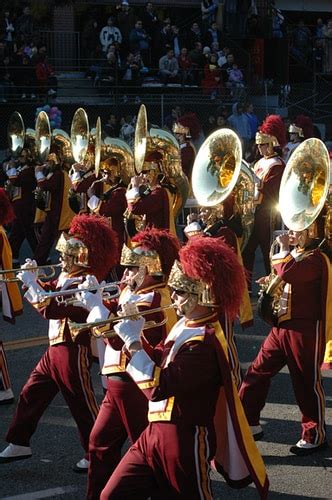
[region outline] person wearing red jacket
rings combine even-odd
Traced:
[[[34,230],[35,202],[34,191],[36,187],[36,183],[34,167],[28,149],[23,149],[18,159],[20,164],[11,163],[8,167],[6,172],[9,183],[11,195],[11,200],[15,213],[15,217],[11,225],[9,240],[12,250],[14,264],[19,263],[19,256],[20,248],[26,238],[33,253],[37,245],[37,238]]]
[[[279,189],[282,176],[285,166],[284,162],[280,156],[280,149],[286,144],[286,133],[284,123],[279,115],[270,115],[265,119],[256,135],[256,143],[262,157],[254,166],[254,172],[256,176],[255,195],[255,200],[256,206],[253,230],[245,247],[243,253],[243,259],[244,265],[248,272],[248,284],[249,292],[251,292],[253,267],[257,248],[261,248],[266,274],[270,273],[270,261],[269,256],[273,232],[277,227]]]
[[[272,328],[264,341],[258,354],[248,370],[240,390],[240,395],[246,415],[256,440],[263,436],[263,431],[259,421],[261,412],[265,404],[271,380],[283,367],[288,367],[297,403],[302,415],[302,430],[300,440],[290,448],[290,452],[299,456],[305,456],[327,448],[325,421],[325,396],[321,374],[321,369],[327,340],[332,327],[330,314],[332,288],[331,277],[331,259],[317,247],[318,240],[314,239],[316,221],[312,226],[302,231],[289,231],[277,237],[281,251],[273,256],[272,264],[276,274],[280,279],[280,290],[276,312],[276,325]]]
[[[48,157],[46,165],[40,165],[35,167],[35,174],[38,191],[45,195],[45,203],[43,210],[45,213],[45,219],[43,223],[37,247],[34,253],[34,260],[36,260],[38,265],[46,264],[51,249],[54,243],[60,235],[61,231],[68,229],[75,213],[69,208],[68,194],[70,187],[70,180],[66,171],[61,167],[59,159],[55,153],[51,153]]]
[[[117,337],[105,339],[106,345],[102,374],[107,376],[107,391],[90,436],[89,451],[90,464],[89,469],[87,499],[98,500],[101,492],[121,459],[121,451],[127,438],[134,444],[148,424],[147,416],[148,406],[147,400],[126,372],[126,366],[128,362],[128,354],[121,339]],[[126,268],[123,278],[125,285],[117,302],[107,306],[115,313],[133,303],[140,312],[171,305],[170,292],[166,284],[168,276],[175,259],[178,255],[179,244],[176,238],[166,231],[152,228],[139,232],[132,240],[134,248],[130,249],[124,245],[120,262]],[[167,318],[166,324],[146,329],[144,333],[144,343],[153,347],[165,339],[177,319],[174,309],[146,314],[146,320],[161,323]],[[99,301],[102,308],[101,299],[90,293],[89,302],[90,310]],[[104,335],[114,327],[112,323],[96,329],[98,333]]]
[[[114,256],[117,250],[116,236],[107,219],[96,216],[76,215],[70,226],[69,236],[63,236],[59,242],[58,247],[61,252],[62,271],[58,279],[48,284],[43,284],[38,281],[36,273],[31,268],[37,264],[33,261],[27,261],[18,276],[27,288],[25,297],[44,318],[49,320],[48,336],[50,345],[30,375],[21,392],[16,410],[6,436],[9,445],[0,453],[0,464],[32,457],[30,441],[44,412],[57,394],[61,392],[67,403],[78,428],[81,442],[86,454],[74,467],[75,472],[87,471],[88,463],[88,445],[90,433],[98,412],[98,407],[92,386],[90,371],[92,360],[89,331],[84,329],[74,342],[69,320],[84,322],[88,314],[84,307],[60,304],[55,298],[48,298],[45,292],[55,290],[59,291],[77,287],[87,273],[93,274],[99,280],[103,279],[115,263]]]
[[[194,499],[203,498],[212,499],[209,471],[211,462],[221,471],[230,485],[242,488],[254,480],[262,498],[266,498],[268,486],[264,465],[249,430],[231,375],[226,352],[226,341],[218,322],[216,309],[222,307],[232,318],[237,312],[245,285],[245,274],[234,252],[218,239],[198,237],[189,241],[179,252],[180,262],[176,261],[172,269],[168,283],[172,291],[172,300],[181,318],[173,327],[164,342],[154,348],[146,346],[143,350],[144,318],[122,320],[114,328],[131,356],[126,371],[149,401],[148,426],[122,459],[100,495],[100,499],[122,500],[151,497],[173,499],[183,498]]]

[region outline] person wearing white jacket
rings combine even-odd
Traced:
[[[115,43],[120,45],[122,42],[122,35],[119,29],[115,26],[114,25],[114,21],[112,17],[109,17],[107,21],[107,25],[103,27],[100,33],[100,42],[102,46],[102,50],[106,53],[110,45]]]

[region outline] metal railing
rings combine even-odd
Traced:
[[[50,61],[54,66],[57,71],[70,70],[74,67],[78,66],[80,62],[80,33],[77,31],[40,31],[39,34],[41,41],[47,46],[50,57]]]

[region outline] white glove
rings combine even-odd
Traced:
[[[145,321],[144,317],[140,316],[137,320],[123,320],[119,322],[114,325],[114,329],[115,331],[123,341],[128,350],[132,344],[136,342],[140,342],[141,333],[144,327]]]
[[[91,292],[84,289],[94,287],[98,287],[105,284],[105,282],[99,283],[95,276],[91,275],[87,275],[85,281],[77,286],[80,291],[75,294],[75,297],[79,303],[80,302],[88,311],[91,311],[94,307],[103,305],[103,300],[102,293],[100,288],[95,292]]]
[[[21,266],[22,271],[20,271],[17,275],[18,279],[22,281],[25,286],[29,287],[32,283],[36,283],[37,279],[37,274],[36,270],[29,270],[37,266],[37,262],[34,260],[28,259],[27,258],[25,262],[26,263]]]

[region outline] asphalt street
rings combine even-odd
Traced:
[[[47,498],[76,500],[85,498],[86,476],[74,473],[71,468],[84,454],[79,442],[76,426],[64,401],[61,396],[57,396],[45,413],[31,441],[33,455],[30,459],[0,465],[0,498],[8,500],[29,500]],[[267,467],[270,483],[269,499],[305,499],[309,498],[332,499],[332,448],[305,458],[299,458],[289,453],[289,447],[300,439],[300,414],[295,401],[287,368],[273,379],[265,408],[262,413],[262,423],[264,430],[264,438],[258,445]],[[47,347],[45,343],[21,349],[14,341],[38,337],[36,343],[42,342],[47,333],[47,322],[42,318],[27,304],[24,308],[24,314],[17,321],[16,325],[12,326],[0,320],[1,336],[2,340],[11,343],[7,352],[10,373],[16,400],[30,372]],[[255,316],[255,326],[243,332],[237,326],[236,335],[241,363],[244,370],[254,358],[263,338],[268,332],[268,326]],[[251,486],[243,490],[233,490],[226,486],[222,478],[213,475],[214,499],[251,499],[258,498],[255,488]],[[328,439],[332,441],[332,372],[324,372],[324,379],[327,401],[326,418]],[[0,406],[0,450],[6,447],[5,434],[15,409],[15,404]],[[93,368],[93,381],[98,400],[102,400],[102,389],[96,364]],[[261,275],[261,260],[257,264],[256,274]]]

